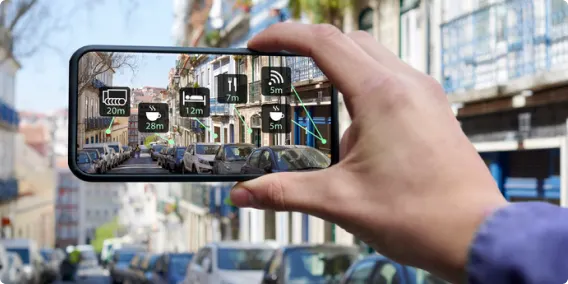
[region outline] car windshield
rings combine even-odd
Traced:
[[[94,251],[90,250],[84,250],[86,251],[81,251],[81,256],[82,260],[96,260],[97,258],[97,256]]]
[[[252,249],[230,248],[218,248],[218,268],[224,270],[262,270],[272,255],[275,250],[269,249]]]
[[[321,168],[327,168],[331,163],[330,159],[324,154],[318,150],[313,148],[288,148],[286,149],[279,149],[274,151],[278,168],[285,171],[308,169]]]
[[[156,145],[152,146],[152,148],[153,150],[158,152],[162,150],[164,147],[163,145]]]
[[[30,262],[30,256],[29,249],[25,248],[7,248],[6,250],[10,252],[13,252],[19,255],[21,259],[23,264],[29,264]]]
[[[84,152],[81,152],[77,157],[77,163],[80,164],[86,164],[90,163],[90,160],[88,154]]]
[[[119,151],[120,153],[119,146],[117,145],[109,145],[110,148],[114,149],[114,151],[118,153]]]
[[[129,150],[128,146],[124,146],[122,147],[124,151],[128,151]]]
[[[100,154],[104,154],[105,150],[104,152],[104,148],[100,147],[96,148],[86,148],[89,150],[97,150]]]
[[[95,160],[99,158],[98,156],[98,152],[95,150],[87,150],[89,151],[84,151],[88,153],[91,158],[91,159]]]
[[[51,258],[51,254],[52,256],[53,251],[47,250],[41,250],[40,253],[42,257],[44,260],[45,261],[49,261]]]
[[[170,258],[170,269],[175,273],[182,276],[185,276],[187,268],[193,256],[192,254],[183,254],[179,255],[171,255]]]
[[[176,148],[176,155],[178,158],[183,157],[186,150],[186,147],[178,147],[180,148]]]
[[[240,145],[238,146],[227,146],[225,149],[225,159],[228,161],[245,161],[246,159],[250,154],[254,148],[255,147],[244,145]]]
[[[220,147],[220,145],[197,145],[196,148],[196,154],[203,155],[214,155]]]
[[[299,248],[297,249],[292,249],[286,253],[285,260],[285,282],[294,284],[315,283],[325,284],[326,283],[335,283],[343,277],[343,274],[357,258],[358,253],[355,249],[351,250],[340,248]]]
[[[125,262],[128,263],[134,258],[135,254],[135,252],[118,252],[117,254],[117,258],[118,262],[125,263]]]

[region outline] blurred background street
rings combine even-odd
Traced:
[[[298,283],[387,283],[414,268],[391,266],[392,262],[383,262],[366,244],[336,225],[307,214],[238,209],[227,200],[232,183],[86,183],[75,178],[67,166],[68,147],[81,147],[95,143],[120,143],[126,148],[118,149],[116,163],[108,172],[166,173],[150,156],[150,143],[162,140],[178,143],[204,134],[199,125],[180,117],[172,117],[171,129],[163,139],[138,132],[136,113],[113,123],[110,135],[105,131],[110,125],[98,112],[98,102],[86,91],[79,94],[79,145],[68,145],[68,59],[77,48],[90,44],[181,46],[244,47],[250,38],[274,23],[290,21],[309,23],[331,23],[345,32],[364,29],[412,67],[429,74],[441,83],[463,130],[485,161],[505,197],[516,202],[538,200],[566,206],[568,201],[568,4],[562,0],[518,0],[504,1],[462,0],[342,0],[330,1],[258,0],[106,0],[0,0],[0,243],[0,262],[9,264],[0,267],[0,280],[4,283],[62,283],[73,251],[80,254],[76,278],[78,283],[148,283],[287,283],[291,280],[273,270],[284,259],[298,263],[302,260],[311,265],[292,268],[304,273]],[[323,93],[330,83],[311,60],[306,60],[294,80],[307,82],[303,89],[314,94],[313,103],[323,108],[330,102]],[[135,90],[136,102],[146,102],[164,92],[157,83]],[[92,87],[110,85],[117,70],[99,74],[88,83]],[[444,283],[419,269],[411,283]],[[262,104],[258,80],[249,83],[249,98]],[[351,122],[340,99],[340,128],[342,134]],[[126,155],[137,143],[146,146],[139,160]],[[183,57],[172,69],[172,82],[176,74],[187,74]],[[181,85],[195,83],[198,79],[181,75]],[[266,139],[255,132],[247,141]],[[209,84],[201,72],[199,84]],[[270,270],[262,271],[269,260],[273,265]],[[252,72],[249,62],[243,62],[245,70]],[[314,142],[313,146],[324,152],[326,148]],[[372,262],[358,262],[361,257]]]

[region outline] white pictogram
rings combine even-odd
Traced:
[[[270,70],[270,80],[268,84],[270,86],[272,86],[274,84],[283,84],[284,82],[284,80],[281,74],[275,70]]]
[[[104,90],[102,93],[103,97],[102,102],[107,106],[125,106],[127,102],[127,97],[128,95],[127,90],[123,89],[107,89],[109,90]]]

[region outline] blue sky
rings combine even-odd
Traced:
[[[51,42],[58,50],[41,49],[31,57],[20,59],[22,67],[17,76],[16,87],[16,109],[21,110],[48,112],[68,106],[68,72],[69,58],[75,50],[85,45],[98,44],[121,45],[146,45],[169,46],[174,45],[174,39],[172,35],[173,15],[173,2],[166,0],[140,0],[136,9],[132,10],[124,0],[106,0],[92,8],[84,9],[78,12],[66,21],[68,29],[51,35]],[[175,65],[173,56],[164,56],[159,60],[154,56],[147,56],[133,81],[127,71],[115,76],[115,84],[127,84],[136,87],[143,86],[166,87],[168,70]],[[69,0],[51,1],[57,6],[54,10],[65,11]]]

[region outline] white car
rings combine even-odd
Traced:
[[[1,241],[6,250],[9,252],[17,253],[20,257],[23,263],[22,269],[24,278],[24,283],[37,283],[41,278],[41,273],[43,269],[43,259],[40,254],[39,249],[35,241],[26,239],[5,239]]]
[[[124,151],[120,142],[109,142],[105,144],[115,152],[116,165],[120,164],[125,160]]]
[[[184,155],[182,165],[182,173],[188,173],[188,172],[196,174],[207,173],[211,173],[214,159],[217,151],[221,146],[220,144],[216,143],[196,143],[188,146]]]
[[[6,251],[6,249],[0,243],[0,281],[6,284],[9,283],[18,283],[16,282],[11,282],[10,273],[10,262],[9,255],[10,253]]]
[[[114,163],[113,157],[110,149],[106,144],[102,143],[95,143],[93,144],[87,144],[83,146],[83,149],[96,149],[101,155],[104,161],[107,168],[106,171],[111,170]]]
[[[217,242],[209,244],[200,249],[193,258],[188,267],[186,277],[183,283],[192,284],[225,283],[238,284],[261,283],[263,276],[263,269],[278,246],[272,243],[260,243],[256,244],[247,242],[236,242],[228,241],[226,242]]]

